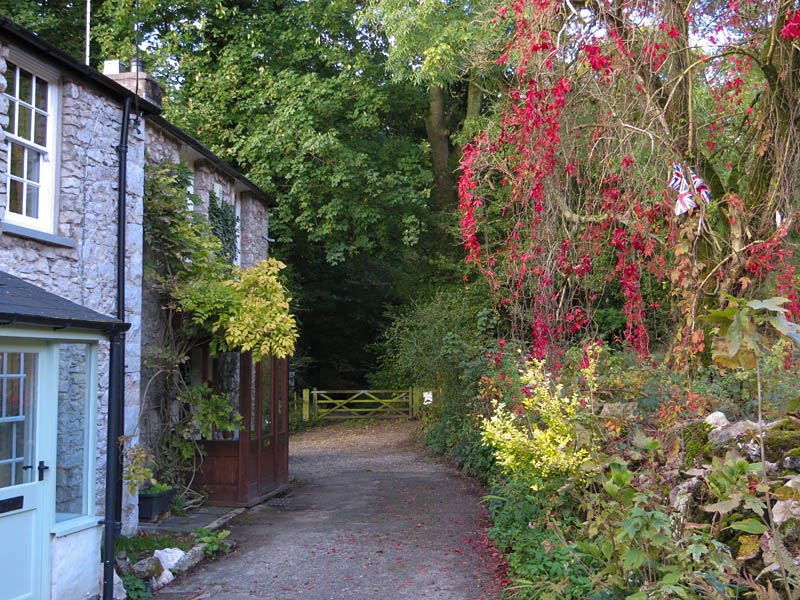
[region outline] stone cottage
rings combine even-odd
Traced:
[[[129,71],[120,62],[107,62],[104,75],[62,52],[58,48],[0,15],[0,540],[0,599],[29,599],[75,600],[99,597],[101,538],[108,543],[117,533],[130,534],[137,529],[137,500],[122,487],[116,443],[117,435],[137,436],[142,388],[142,351],[158,334],[148,314],[156,310],[143,291],[143,199],[145,164],[149,161],[185,161],[194,170],[194,191],[202,202],[188,209],[203,210],[210,192],[233,206],[241,221],[237,243],[243,267],[268,255],[268,199],[264,193],[202,144],[160,116],[160,88],[136,63]],[[111,560],[105,566],[106,579],[111,572]]]

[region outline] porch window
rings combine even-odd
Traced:
[[[56,523],[80,517],[92,516],[91,497],[93,466],[92,416],[94,407],[93,344],[85,343],[61,343],[59,353],[59,372],[57,430],[56,488]]]
[[[0,488],[32,482],[33,470],[30,465],[34,454],[34,407],[36,372],[36,354],[17,352],[0,352]]]

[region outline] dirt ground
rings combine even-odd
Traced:
[[[256,598],[276,600],[412,599],[451,600],[489,600],[497,597],[498,589],[494,558],[484,542],[480,487],[441,461],[429,457],[417,443],[415,422],[394,421],[369,424],[339,424],[313,429],[290,437],[290,475],[294,488],[288,497],[257,506],[233,520],[229,526],[238,549],[174,582],[155,597],[162,600],[240,600]]]

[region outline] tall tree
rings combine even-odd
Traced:
[[[678,347],[690,351],[703,350],[703,333],[695,329],[697,312],[707,303],[725,303],[723,294],[752,294],[765,283],[777,284],[795,321],[800,317],[791,241],[797,221],[800,99],[800,15],[790,1],[772,0],[688,3],[664,0],[641,4],[515,0],[498,10],[498,40],[512,27],[515,39],[496,57],[514,75],[501,117],[472,142],[464,157],[461,184],[462,234],[470,257],[491,281],[519,336],[530,343],[535,356],[558,356],[550,351],[589,328],[604,279],[620,281],[627,320],[626,337],[642,355],[649,350],[642,282],[651,273],[671,288],[680,319],[677,330]],[[696,208],[682,213],[690,198]]]

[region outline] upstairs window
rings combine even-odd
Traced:
[[[54,192],[53,185],[54,169],[56,85],[53,78],[45,76],[15,61],[13,56],[7,63],[6,77],[7,88],[4,94],[9,103],[8,113],[9,123],[6,133],[7,145],[7,199],[5,215],[6,222],[46,232],[53,232],[54,208]]]

